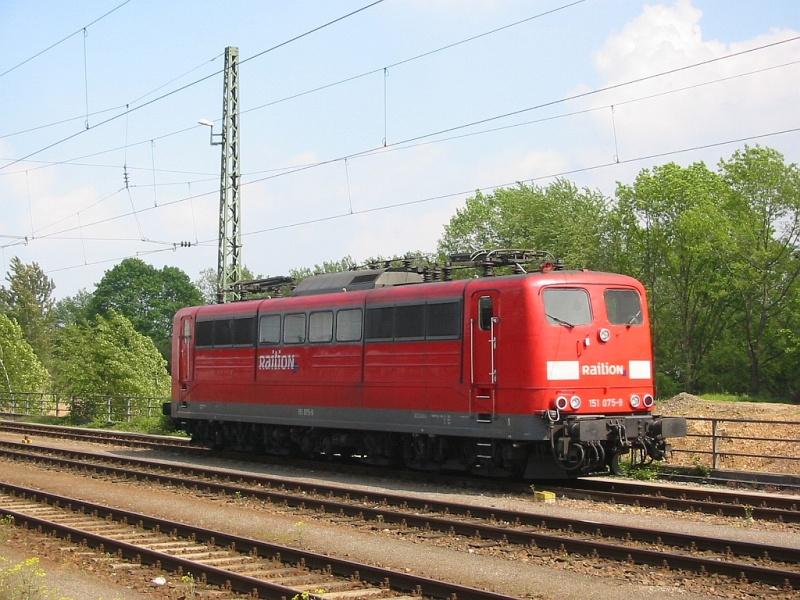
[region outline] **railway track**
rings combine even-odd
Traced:
[[[295,597],[325,600],[358,600],[372,598],[403,600],[437,599],[462,600],[513,600],[509,596],[310,552],[160,518],[0,482],[0,515],[12,518],[14,524],[59,536],[77,544],[93,547],[108,555],[109,562],[125,559],[148,564],[179,573],[189,573],[209,583],[256,597],[286,600]]]
[[[556,491],[566,497],[680,511],[691,511],[717,515],[794,523],[800,522],[800,501],[796,498],[736,491],[680,486],[644,484],[629,481],[584,478],[563,483]],[[163,450],[211,456],[213,452],[207,448],[195,445],[187,438],[47,425],[0,421],[0,431],[60,438],[96,443],[125,445],[156,450]],[[553,484],[547,483],[547,489],[553,489]],[[315,462],[316,468],[324,463]],[[236,458],[241,459],[243,455],[236,454]]]
[[[192,444],[191,439],[174,436],[163,436],[139,433],[87,428],[29,423],[6,420],[0,420],[0,431],[4,431],[26,435],[34,435],[104,444],[118,444],[127,446],[162,450],[199,451],[205,453],[209,452],[207,448]]]
[[[724,516],[741,517],[791,523],[800,523],[800,498],[789,496],[768,495],[685,486],[670,486],[603,479],[581,478],[558,490],[567,497],[684,511],[693,511]]]
[[[312,515],[326,515],[344,523],[376,523],[381,528],[423,533],[427,537],[457,536],[480,539],[488,545],[516,545],[618,561],[629,561],[664,568],[716,574],[748,581],[800,588],[800,549],[773,545],[735,541],[656,529],[607,524],[586,520],[483,507],[447,501],[438,501],[382,492],[356,491],[337,486],[314,484],[207,467],[197,467],[164,462],[58,449],[0,441],[0,455],[10,459],[34,461],[46,466],[86,471],[115,478],[146,480],[165,485],[185,487],[218,496],[258,499]]]

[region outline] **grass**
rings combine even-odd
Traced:
[[[68,417],[40,416],[31,415],[23,419],[28,422],[55,425],[74,426],[151,434],[180,436],[187,437],[187,433],[174,429],[170,418],[162,415],[151,417],[137,417],[128,422],[110,423],[103,419],[96,419],[88,422]]]
[[[745,402],[768,403],[795,404],[791,400],[766,396],[754,396],[746,394],[715,393],[711,392],[702,394],[699,397],[705,400],[717,402]]]
[[[652,481],[658,479],[660,472],[659,465],[656,463],[651,463],[643,465],[633,465],[628,461],[622,461],[620,465],[624,476],[633,479],[643,481]]]

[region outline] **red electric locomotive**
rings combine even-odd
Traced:
[[[653,416],[653,363],[645,290],[637,280],[618,274],[554,269],[549,261],[532,272],[524,272],[535,254],[519,251],[494,251],[468,257],[490,274],[497,265],[513,265],[517,274],[449,280],[439,272],[422,274],[406,269],[373,269],[315,276],[299,283],[290,296],[181,309],[174,318],[172,403],[164,408],[200,443],[262,452],[357,456],[373,464],[404,463],[412,468],[460,470],[497,475],[523,475],[530,478],[563,477],[616,469],[620,455],[634,450],[643,458],[663,459],[668,449],[667,438],[686,434],[686,420]]]

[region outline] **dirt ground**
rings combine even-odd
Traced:
[[[721,453],[717,463],[718,469],[754,471],[800,475],[800,405],[772,403],[709,401],[684,392],[657,405],[658,413],[665,415],[722,419],[743,419],[773,421],[794,421],[794,424],[748,423],[725,421],[717,421],[717,451]],[[677,465],[711,467],[711,455],[675,452],[670,463]],[[711,451],[711,438],[687,437],[672,441],[675,450],[690,450]],[[710,421],[689,421],[689,434],[711,435],[712,425]],[[795,457],[796,460],[733,456],[730,453]],[[737,436],[757,439],[735,439]]]

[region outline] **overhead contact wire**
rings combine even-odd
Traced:
[[[42,50],[11,67],[0,73],[0,78],[10,73],[66,41],[107,17],[129,3],[132,0],[125,0],[104,14],[83,26]]]
[[[97,128],[114,121],[128,114],[160,101],[196,85],[224,72],[225,68],[178,87],[172,90],[136,106],[129,108],[124,112],[105,119],[84,130],[78,131],[53,142],[7,164],[0,167],[1,171],[12,165],[52,148],[81,135],[87,131]],[[239,65],[243,64],[287,45],[366,10],[383,2],[385,0],[375,0],[370,3],[291,38],[239,61]]]
[[[463,196],[480,192],[487,192],[500,188],[571,175],[657,158],[690,152],[781,135],[800,132],[800,126],[781,130],[699,145],[691,146],[673,150],[628,158],[623,160],[606,162],[528,178],[521,178],[513,181],[434,196],[363,209],[348,212],[250,231],[242,233],[242,237],[289,229],[341,219],[353,215],[361,215]],[[150,251],[138,252],[133,255],[98,261],[94,264],[119,260],[174,249],[169,248]],[[47,270],[50,273],[78,268],[85,265],[75,265]],[[203,246],[216,240],[216,238],[210,238],[199,242],[196,246]],[[193,198],[209,195],[215,192],[193,196]],[[173,201],[160,206],[177,203]]]
[[[422,141],[410,144],[403,142],[396,142],[390,147],[377,147],[349,155],[316,162],[252,172],[243,176],[250,176],[264,172],[272,172],[277,174],[241,183],[242,186],[261,182],[278,177],[292,174],[324,165],[356,157],[363,157],[432,144],[484,134],[537,123],[544,122],[611,108],[608,104],[522,122],[433,140]],[[615,102],[616,106],[623,105],[681,92],[716,83],[724,82],[741,77],[760,73],[800,63],[800,59],[784,63],[682,87]],[[173,204],[214,194],[219,192],[213,191],[171,201],[165,205]],[[126,217],[130,213],[125,213],[93,223],[98,224]],[[70,229],[52,233],[52,235],[69,231]]]

